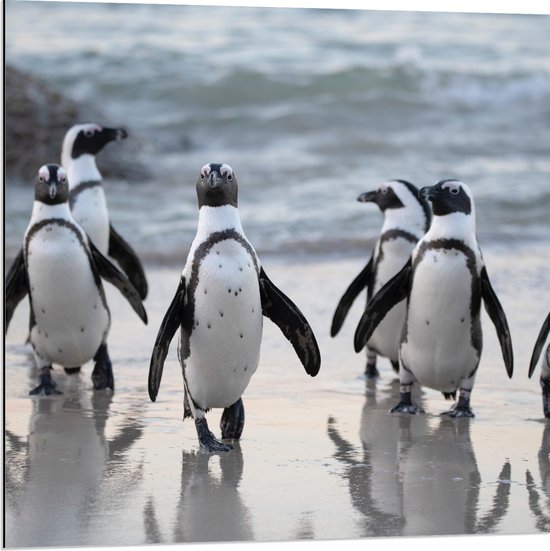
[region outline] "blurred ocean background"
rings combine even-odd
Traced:
[[[105,185],[113,223],[148,263],[172,263],[182,266],[196,228],[197,212],[195,184],[200,168],[209,161],[230,163],[239,179],[241,217],[246,234],[260,254],[289,255],[367,255],[383,219],[376,207],[355,202],[358,195],[391,178],[406,179],[421,187],[452,176],[469,184],[476,198],[478,235],[482,247],[546,247],[550,241],[550,16],[291,9],[162,5],[26,2],[6,0],[5,61],[40,78],[63,94],[105,114],[101,124],[126,126],[131,137],[108,148],[122,150],[137,143],[139,162],[148,169],[140,177],[108,179]],[[33,198],[32,183],[7,178],[5,194],[6,259],[14,256],[28,222]],[[42,159],[38,165],[59,159]]]

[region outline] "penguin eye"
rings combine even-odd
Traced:
[[[209,165],[206,165],[202,167],[200,174],[200,179],[203,180],[208,176],[211,171],[211,170]]]
[[[225,177],[230,182],[233,178],[233,172],[230,166],[225,164],[224,163],[221,167],[220,171],[223,177]]]
[[[386,187],[381,187],[379,190],[379,191],[382,195],[386,195],[388,192],[388,188]]]
[[[94,131],[92,130],[85,130],[84,133],[85,136],[88,137],[92,137],[94,135]]]
[[[43,183],[44,181],[45,183],[45,177],[40,175],[38,178],[39,182]]]
[[[448,181],[446,182],[445,182],[441,185],[441,189],[446,190],[447,190],[452,194],[457,196],[460,192],[460,188],[461,190],[460,184],[455,181]]]

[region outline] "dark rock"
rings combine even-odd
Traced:
[[[120,126],[127,129],[129,136],[124,142],[113,144],[99,154],[98,166],[103,176],[123,179],[131,181],[143,181],[150,176],[144,164],[138,160],[143,140],[137,139],[123,121],[109,121],[93,107],[81,105],[53,89],[43,81],[10,65],[6,65],[4,73],[5,83],[5,158],[6,180],[32,182],[38,168],[45,163],[60,162],[61,146],[64,135],[68,128],[75,123],[89,121],[111,126]]]

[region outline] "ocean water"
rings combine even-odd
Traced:
[[[357,196],[391,178],[406,179],[421,187],[452,176],[469,184],[476,199],[479,240],[483,246],[521,247],[528,244],[544,245],[550,242],[550,69],[549,16],[357,11],[339,10],[24,2],[6,1],[6,62],[35,74],[66,95],[105,114],[102,123],[124,125],[140,145],[139,160],[151,170],[143,179],[111,180],[105,183],[114,225],[148,262],[172,262],[182,265],[196,228],[197,210],[194,185],[201,167],[208,162],[226,162],[234,168],[239,180],[241,218],[246,233],[258,252],[279,255],[352,255],[365,253],[376,237],[383,218],[375,206],[357,203]],[[17,251],[31,211],[32,184],[7,181],[5,203],[6,257]],[[128,145],[124,142],[109,146],[122,149]]]

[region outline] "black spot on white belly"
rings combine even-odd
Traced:
[[[221,310],[219,313],[220,317],[223,317],[224,315],[224,314]]]
[[[207,325],[208,329],[211,329],[211,323],[208,323]]]
[[[80,330],[82,333],[85,331],[85,327],[81,327]]]

